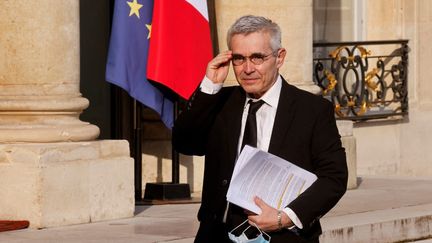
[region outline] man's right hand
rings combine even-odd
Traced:
[[[232,56],[232,51],[226,51],[219,54],[209,62],[207,67],[206,74],[207,78],[211,80],[214,83],[224,83],[227,77],[229,69],[229,61],[231,60]]]

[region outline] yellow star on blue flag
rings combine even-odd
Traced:
[[[146,24],[146,28],[147,28],[149,33],[148,34],[147,39],[150,39],[151,35],[151,26],[152,28],[151,24]]]
[[[139,11],[143,6],[143,5],[138,3],[137,0],[133,0],[133,2],[127,2],[128,6],[129,4],[130,9],[129,16],[135,15],[139,18],[140,18]]]

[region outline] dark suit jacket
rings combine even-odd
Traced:
[[[269,147],[269,152],[287,160],[317,175],[317,181],[296,199],[288,205],[296,214],[302,223],[304,228],[296,233],[304,239],[317,238],[322,231],[318,220],[333,207],[346,191],[347,171],[345,152],[342,147],[334,116],[334,110],[331,102],[290,85],[283,80],[282,88]],[[206,233],[197,235],[196,242],[216,242],[211,229],[223,227],[222,221],[227,203],[226,196],[237,154],[237,147],[241,126],[241,120],[246,97],[244,90],[239,86],[222,88],[217,94],[210,95],[197,91],[190,100],[186,111],[182,112],[176,121],[173,130],[173,145],[178,152],[190,155],[205,155],[205,166],[202,196],[202,203],[197,217],[201,223],[200,230],[208,229]],[[286,230],[273,234],[272,243],[278,238],[288,237],[293,232]]]

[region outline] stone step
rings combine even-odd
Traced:
[[[417,178],[413,179],[386,177],[365,177],[358,181],[358,189],[348,191],[337,206],[321,219],[324,232],[320,239],[322,243],[385,243],[389,242],[396,243],[406,242],[427,243],[432,243],[432,178]],[[135,217],[131,218],[94,223],[63,227],[48,228],[43,230],[25,229],[27,230],[1,232],[0,237],[0,242],[17,243],[29,242],[36,243],[54,242],[71,243],[78,242],[83,243],[106,242],[132,242],[149,243],[158,242],[181,243],[192,243],[199,224],[195,218],[200,204],[188,204],[141,206],[136,207]]]
[[[363,243],[364,242],[403,242],[432,237],[432,204],[374,211],[345,215],[333,217],[327,217],[322,220],[323,229],[323,233],[320,238],[320,242],[324,243],[337,242]]]
[[[361,242],[406,242],[425,239],[432,238],[432,178],[412,178],[388,176],[383,177],[373,176],[359,178],[359,185],[357,189],[348,191],[335,208],[330,211],[326,216],[321,219],[323,229],[323,233],[320,238],[322,243],[337,242],[348,242],[352,243]]]

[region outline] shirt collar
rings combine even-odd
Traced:
[[[280,95],[280,93],[282,86],[282,79],[280,75],[278,75],[278,77],[276,81],[272,86],[260,99],[261,100],[262,100],[267,104],[272,107],[277,107]],[[254,102],[255,101],[259,99],[254,99],[247,95],[246,103],[246,105],[251,98]]]

